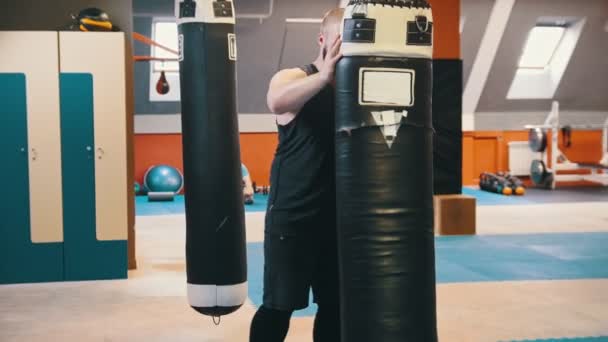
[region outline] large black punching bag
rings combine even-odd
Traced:
[[[212,316],[222,316],[237,310],[247,298],[246,256],[243,197],[238,130],[235,96],[235,73],[236,47],[234,31],[234,10],[232,1],[193,0],[178,0],[175,5],[179,31],[182,126],[186,216],[187,231],[186,236],[187,288],[189,304],[200,313]]]
[[[431,111],[432,83],[432,13],[427,1],[369,0],[351,0],[346,9],[342,32],[342,58],[336,69],[336,172],[342,316],[342,342],[437,342],[433,215],[433,135]]]

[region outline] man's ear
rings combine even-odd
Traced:
[[[322,33],[319,33],[318,39],[318,43],[321,47],[325,42],[325,39]]]

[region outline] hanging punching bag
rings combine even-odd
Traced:
[[[432,39],[433,23],[431,9],[426,1],[382,0],[351,0],[345,11],[342,32],[342,58],[336,68],[336,173],[342,316],[342,342],[407,342],[437,342],[435,284],[433,214],[432,139],[433,135],[431,111],[432,81]]]
[[[157,81],[156,88],[157,93],[162,95],[166,95],[170,90],[170,86],[166,78],[165,72],[164,69],[161,73],[159,80]]]
[[[181,99],[186,218],[187,229],[186,238],[187,287],[189,304],[202,314],[218,317],[235,311],[243,304],[247,296],[245,228],[237,116],[235,98],[235,72],[236,50],[234,30],[235,21],[232,1],[192,0],[176,0],[176,11],[179,33]]]

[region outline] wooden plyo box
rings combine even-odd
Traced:
[[[436,234],[441,235],[476,235],[476,200],[474,197],[465,195],[436,195],[434,198],[434,207],[435,229]]]

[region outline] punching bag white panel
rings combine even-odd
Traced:
[[[99,241],[118,240],[126,240],[128,232],[127,193],[128,189],[127,178],[126,90],[125,67],[125,43],[124,32],[60,32],[60,62],[62,73],[89,73],[93,75],[94,113],[96,226],[96,236]]]
[[[57,32],[48,32],[6,31],[0,33],[0,73],[24,73],[26,77],[27,114],[29,154],[30,209],[31,231],[31,239],[33,243],[63,242],[63,221],[61,167],[60,120],[58,62],[58,43]]]

